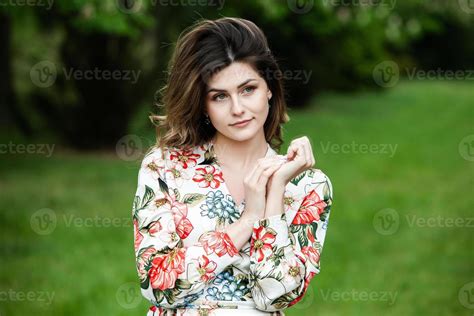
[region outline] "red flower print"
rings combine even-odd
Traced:
[[[138,222],[135,218],[133,221],[134,229],[134,244],[135,252],[137,252],[140,244],[144,237],[143,236],[140,232],[138,228]]]
[[[231,257],[239,253],[238,251],[230,238],[227,233],[223,232],[215,231],[210,231],[200,236],[199,239],[208,255],[214,252],[220,257],[228,253]]]
[[[162,230],[162,226],[159,220],[152,222],[148,227],[148,231],[151,236],[155,236],[156,234]]]
[[[214,261],[208,260],[210,259],[206,256],[204,255],[198,258],[198,267],[197,269],[201,277],[200,279],[205,282],[207,282],[214,277],[214,273],[211,273],[216,270],[217,265]]]
[[[195,182],[199,182],[199,186],[202,188],[206,188],[210,186],[210,187],[214,189],[219,187],[222,182],[224,182],[222,171],[217,172],[215,167],[212,165],[208,165],[203,168],[198,168],[196,169],[196,173],[193,179]]]
[[[171,209],[176,228],[176,232],[181,239],[186,238],[191,232],[194,228],[190,220],[187,218],[188,208],[187,204],[179,202],[174,194],[174,192],[170,192]]]
[[[183,273],[185,269],[185,248],[176,248],[170,252],[171,253],[156,256],[152,261],[152,265],[148,273],[150,280],[151,288],[156,289],[164,290],[174,287],[179,274]]]
[[[291,224],[308,224],[314,221],[320,221],[320,215],[324,210],[327,205],[325,201],[321,199],[317,193],[313,189],[304,199],[293,220]]]
[[[268,255],[272,253],[272,245],[276,239],[274,234],[266,230],[264,226],[259,226],[257,229],[253,228],[253,235],[251,241],[250,256],[256,251],[258,256],[257,261],[259,262],[263,260],[265,256],[265,252]]]
[[[154,247],[150,247],[148,248],[144,248],[144,250],[140,253],[139,254],[137,260],[137,269],[139,277],[142,283],[146,278],[147,274],[146,268],[149,264],[151,256],[156,253],[156,249]]]
[[[317,265],[318,264],[320,259],[320,255],[319,253],[314,247],[310,246],[306,246],[301,249],[301,252],[305,254],[305,255],[313,265]]]
[[[170,149],[170,159],[171,161],[175,161],[179,163],[183,166],[184,169],[195,166],[197,164],[197,160],[200,156],[199,154],[195,154],[192,149],[176,150],[174,150]]]

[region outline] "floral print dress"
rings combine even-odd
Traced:
[[[328,177],[319,169],[311,168],[291,180],[285,188],[283,203],[285,213],[258,220],[254,223],[252,236],[239,252],[224,229],[239,219],[245,208],[245,199],[237,207],[226,185],[223,174],[214,151],[213,142],[209,141],[203,145],[183,148],[164,148],[154,147],[144,156],[138,175],[138,185],[133,203],[134,243],[136,263],[142,295],[152,304],[147,315],[229,315],[233,312],[248,315],[284,315],[283,310],[295,304],[302,299],[312,277],[320,272],[320,259],[332,202],[332,186]],[[266,157],[277,154],[268,144]]]

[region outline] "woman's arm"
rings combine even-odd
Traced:
[[[312,277],[320,272],[319,258],[322,251],[332,200],[332,186],[328,177],[319,170],[312,169],[305,172],[310,184],[297,211],[293,216],[284,212],[282,188],[276,188],[268,193],[273,197],[267,200],[266,218],[255,223],[251,240],[250,278],[252,295],[258,308],[265,311],[274,311],[284,309],[298,302],[303,296]],[[303,181],[300,185],[307,183]]]

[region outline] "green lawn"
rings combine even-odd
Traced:
[[[317,98],[313,109],[290,112],[291,121],[285,126],[286,147],[292,138],[307,135],[311,138],[318,166],[331,178],[334,190],[334,202],[321,263],[321,274],[315,277],[305,299],[285,312],[288,315],[472,315],[474,310],[467,308],[469,301],[462,287],[474,280],[473,222],[469,224],[468,219],[474,217],[474,163],[463,158],[466,154],[458,147],[463,138],[474,133],[474,90],[472,84],[448,82],[400,82],[396,87],[379,92],[370,92],[347,95],[329,94]],[[1,236],[0,315],[23,315],[33,311],[35,315],[145,315],[149,305],[139,294],[133,251],[133,228],[130,221],[132,201],[136,186],[138,161],[126,162],[113,154],[81,155],[57,148],[50,158],[37,154],[0,154],[0,232]],[[393,226],[381,225],[383,218],[379,212],[388,209],[388,216],[400,216]],[[48,220],[51,213],[56,216],[56,226],[37,226],[38,219]],[[45,235],[35,233],[49,228],[55,230]],[[147,133],[144,139],[151,142],[153,133]],[[8,143],[11,139],[2,135],[2,143]],[[47,208],[46,214],[34,213]]]

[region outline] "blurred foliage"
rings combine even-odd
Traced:
[[[474,14],[461,6],[462,1],[378,0],[270,1],[266,0],[231,2],[209,1],[207,6],[191,2],[183,2],[178,6],[169,1],[75,0],[55,0],[50,7],[0,6],[0,15],[6,23],[2,31],[13,34],[3,48],[3,62],[14,84],[1,86],[7,96],[3,101],[11,110],[14,123],[25,131],[29,129],[46,129],[61,136],[67,144],[81,148],[113,147],[119,137],[126,134],[133,116],[145,105],[151,111],[155,91],[165,83],[167,62],[179,33],[200,17],[213,19],[223,16],[237,16],[252,20],[263,29],[283,71],[290,107],[303,107],[310,98],[323,91],[334,90],[344,91],[376,88],[372,75],[375,65],[386,60],[395,60],[400,67],[440,68],[452,70],[474,68]],[[134,70],[140,73],[139,81],[133,84],[122,80],[72,80],[59,71],[54,86],[46,88],[36,87],[28,77],[30,71],[39,61],[52,61],[60,69],[104,69]],[[302,3],[310,6],[306,11]]]

